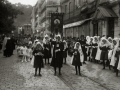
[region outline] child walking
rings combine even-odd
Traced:
[[[27,47],[24,45],[23,44],[22,51],[23,53],[22,62],[27,62]]]
[[[82,66],[82,64],[83,60],[82,60],[84,56],[83,55],[83,54],[80,43],[78,42],[77,41],[74,47],[73,60],[72,65],[75,66],[76,71],[76,75],[78,75],[78,71],[79,71],[79,74],[81,77],[80,66]],[[77,69],[78,69],[79,70],[77,70]]]
[[[34,76],[38,75],[37,74],[37,70],[39,69],[39,76],[43,76],[41,74],[41,69],[43,62],[43,48],[40,42],[37,42],[37,44],[34,50],[33,49],[33,54],[35,58],[34,57],[34,61],[35,75]]]

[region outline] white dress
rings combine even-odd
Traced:
[[[27,56],[30,58],[32,58],[32,49],[27,49]]]
[[[27,48],[25,47],[22,48],[23,52],[23,55],[26,56],[27,56]]]
[[[99,44],[98,46],[97,53],[95,58],[96,60],[100,60],[101,55],[101,51],[99,47]]]
[[[120,70],[120,57],[119,55],[119,60],[117,69]]]
[[[115,65],[117,58],[115,56],[116,52],[116,48],[113,49],[113,54],[112,55],[110,64],[111,66],[115,66]]]

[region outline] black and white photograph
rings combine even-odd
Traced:
[[[120,90],[120,0],[0,0],[0,90]]]

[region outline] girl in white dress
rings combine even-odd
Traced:
[[[22,62],[27,62],[26,57],[27,59],[27,48],[24,44],[22,50],[23,51],[23,55]]]
[[[99,39],[98,44],[98,45],[96,56],[95,58],[99,63],[101,54],[100,46],[100,42],[101,44],[100,40],[101,39]],[[99,37],[97,38],[101,38]]]
[[[119,39],[118,38],[114,38],[113,41],[113,51],[111,59],[110,65],[114,67],[117,59],[115,56],[117,50],[119,45]]]
[[[27,45],[27,61],[30,61],[32,57],[32,50],[29,45],[28,47]]]

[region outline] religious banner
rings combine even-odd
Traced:
[[[62,36],[63,32],[63,13],[51,13],[51,33],[53,33],[53,35],[57,34],[61,34]]]

